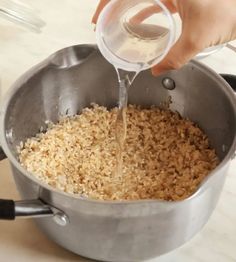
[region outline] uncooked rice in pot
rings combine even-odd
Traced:
[[[94,199],[107,200],[127,200],[150,199],[159,199],[171,201],[180,200],[186,198],[192,194],[203,180],[217,165],[219,161],[214,150],[210,148],[208,138],[194,123],[181,117],[178,113],[153,107],[149,109],[142,109],[138,106],[130,105],[127,109],[127,135],[123,155],[123,174],[118,177],[114,171],[116,166],[116,152],[117,146],[115,138],[115,123],[117,108],[110,110],[94,104],[91,108],[85,108],[80,115],[69,117],[64,117],[56,124],[52,124],[45,133],[40,133],[36,137],[28,139],[19,150],[19,158],[21,165],[39,179],[55,188],[71,193]]]

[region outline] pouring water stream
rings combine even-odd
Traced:
[[[128,102],[128,94],[129,88],[141,70],[134,72],[129,72],[125,70],[119,68],[115,68],[117,73],[119,85],[119,102],[118,109],[115,126],[115,136],[117,144],[116,164],[115,175],[117,179],[121,177],[122,175],[122,170],[123,164],[122,153],[124,149],[124,144],[126,139],[127,129],[127,124],[126,113]]]

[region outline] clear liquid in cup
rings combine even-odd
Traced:
[[[117,56],[122,57],[127,61],[140,64],[142,66],[151,63],[156,57],[161,55],[166,44],[166,39],[168,36],[168,29],[160,26],[145,24],[135,25],[131,25],[127,23],[124,23],[123,26],[126,31],[126,37],[124,38],[124,42],[119,42],[120,45],[115,52]]]
[[[140,71],[151,67],[161,61],[165,55],[166,55],[173,43],[175,34],[175,28],[174,21],[171,15],[164,5],[160,1],[154,0],[119,0],[115,1],[111,1],[104,9],[99,17],[96,31],[98,47],[105,58],[117,68],[129,71]]]
[[[114,33],[113,37],[107,40],[106,42],[108,46],[112,46],[112,50],[115,56],[119,57],[127,63],[137,64],[141,68],[147,66],[153,62],[156,58],[162,55],[166,45],[168,39],[168,35],[169,31],[167,28],[155,25],[149,24],[144,24],[134,25],[125,22],[119,25],[121,27],[119,33],[119,34]]]

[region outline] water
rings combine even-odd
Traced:
[[[116,162],[115,177],[118,178],[122,176],[123,159],[122,156],[124,150],[124,146],[126,138],[127,130],[127,124],[126,113],[128,102],[128,91],[130,86],[136,77],[138,75],[139,71],[135,72],[128,72],[124,70],[116,68],[117,76],[118,74],[119,90],[119,102],[118,109],[115,126],[115,134],[117,145]]]
[[[115,52],[116,56],[117,56],[131,63],[141,64],[151,64],[153,60],[155,60],[162,55],[167,44],[168,36],[169,31],[165,28],[160,26],[154,25],[143,24],[137,25],[132,25],[128,23],[124,23],[123,25],[126,32],[126,37],[117,41],[117,48]]]
[[[132,63],[135,69],[136,65],[145,64],[151,65],[158,57],[161,57],[165,50],[169,40],[170,30],[166,27],[158,25],[146,23],[136,24],[129,22],[123,21],[125,20],[121,18],[120,20],[109,24],[104,34],[103,39],[107,46],[112,52],[115,56],[127,63]]]

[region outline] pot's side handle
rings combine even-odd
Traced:
[[[42,201],[40,199],[30,200],[13,201],[13,200],[0,199],[0,220],[13,220],[16,218],[33,218],[52,217],[55,222],[59,225],[62,226],[66,226],[69,222],[69,220],[66,214],[56,208],[46,204]],[[6,156],[0,145],[0,161],[6,158]]]
[[[15,202],[12,200],[6,200],[0,199],[0,219],[7,220],[14,220],[15,218]]]
[[[0,219],[7,220],[13,220],[17,217],[35,217],[52,216],[53,212],[51,208],[47,205],[45,205],[42,201],[38,200],[17,201],[10,200],[0,199]]]
[[[8,200],[0,199],[0,219],[7,220],[14,220],[15,218],[15,202],[12,200]],[[0,145],[0,161],[6,158],[6,156],[3,150]]]
[[[56,208],[46,204],[42,201],[40,199],[32,200],[23,200],[19,201],[7,200],[0,199],[0,220],[13,220],[16,218],[35,218],[52,217],[55,222],[59,225],[62,226],[66,226],[69,222],[69,220],[67,216],[61,211]]]
[[[221,74],[221,78],[222,76],[226,82],[232,87],[232,88],[236,93],[236,75],[226,74]]]

